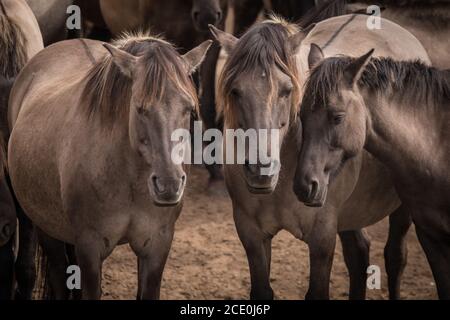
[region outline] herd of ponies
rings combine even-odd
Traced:
[[[196,119],[202,120],[206,128],[279,130],[280,151],[268,149],[270,161],[280,161],[281,169],[268,175],[261,174],[265,163],[208,165],[210,189],[224,180],[232,203],[235,228],[247,255],[251,279],[250,299],[274,299],[270,281],[272,238],[283,229],[308,245],[310,261],[309,288],[305,299],[329,299],[330,278],[337,235],[340,239],[349,276],[349,299],[365,299],[370,242],[364,229],[388,217],[389,230],[384,254],[390,299],[401,298],[401,277],[407,260],[406,235],[412,224],[432,270],[439,298],[450,300],[450,2],[446,0],[369,1],[323,0],[296,1],[292,0],[0,0],[0,158],[3,168],[0,183],[0,300],[44,298],[33,296],[39,273],[46,278],[45,299],[101,299],[102,264],[118,244],[129,244],[138,259],[137,299],[159,299],[162,276],[174,235],[176,221],[182,212],[184,192],[189,183],[189,165],[172,162],[172,133],[179,128],[189,130]],[[69,290],[66,285],[68,265],[78,265],[81,271],[81,290]],[[68,30],[66,23],[69,6],[81,7],[82,29]],[[381,17],[369,16],[365,9],[375,1],[381,7]],[[369,28],[368,19],[379,19],[381,28]]]

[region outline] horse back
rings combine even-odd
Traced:
[[[84,39],[71,40],[63,41],[50,46],[43,50],[38,54],[27,64],[18,77],[12,89],[9,104],[9,116],[8,121],[11,130],[13,128],[20,111],[24,105],[33,105],[33,99],[45,99],[49,95],[44,93],[49,90],[53,93],[64,92],[64,89],[76,82],[80,82],[89,69],[93,66],[96,61],[105,55],[107,51],[103,47],[101,43],[102,42]]]

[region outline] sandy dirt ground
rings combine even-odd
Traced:
[[[211,195],[207,188],[208,174],[203,168],[195,167],[191,173],[184,209],[177,223],[175,237],[163,277],[161,299],[248,299],[250,287],[249,271],[245,254],[234,227],[232,215],[231,202],[226,195]],[[308,249],[306,245],[286,232],[282,232],[273,240],[273,252],[271,282],[277,299],[304,299],[308,286],[309,268]],[[117,248],[105,263],[103,278],[103,299],[135,299],[137,287],[137,273],[136,258],[127,245]],[[408,236],[408,247],[409,251],[408,262],[402,282],[402,299],[436,299],[436,288],[426,259],[412,227]],[[382,290],[368,290],[368,299],[388,299],[387,278],[384,268],[383,249],[386,241],[388,224],[386,220],[368,229],[371,240],[371,263],[380,266],[382,270]],[[338,240],[334,261],[330,289],[331,299],[348,299],[348,275],[343,259],[341,247]]]

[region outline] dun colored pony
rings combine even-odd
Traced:
[[[316,196],[327,193],[329,179],[333,180],[333,173],[340,169],[344,163],[364,148],[388,167],[403,207],[412,215],[418,237],[430,263],[440,299],[450,299],[450,199],[450,176],[448,168],[450,153],[450,71],[440,71],[417,61],[407,62],[395,61],[389,58],[371,59],[372,51],[358,58],[341,57],[325,59],[314,69],[308,82],[302,104],[301,117],[304,128],[304,143],[300,158],[297,174],[299,197],[309,203],[320,198],[319,205],[324,205],[325,197]],[[313,47],[319,60],[323,57],[319,48]]]
[[[182,53],[186,52],[202,42],[211,38],[207,24],[212,24],[224,30],[228,9],[228,0],[100,0],[100,6],[104,20],[113,34],[117,35],[124,31],[148,29],[157,34],[161,34],[176,45]],[[198,73],[197,83],[199,88],[200,112],[206,128],[216,128],[215,95],[215,82],[216,66],[220,50],[218,44],[214,43],[209,51],[207,56]],[[211,181],[222,180],[222,174],[217,166],[207,166],[211,175]]]
[[[30,299],[34,284],[35,272],[34,256],[35,248],[34,232],[32,226],[15,200],[7,184],[8,177],[3,177],[5,161],[1,160],[0,201],[0,300],[11,299],[15,278],[17,282],[17,290],[16,299]],[[32,12],[24,0],[0,0],[0,132],[1,156],[4,160],[6,156],[4,144],[8,141],[10,132],[7,120],[7,116],[9,93],[15,78],[27,61],[43,48],[42,38],[38,24]],[[17,217],[19,221],[19,244],[14,244]],[[19,245],[18,255],[15,260],[13,247]]]
[[[369,243],[361,229],[375,223],[394,211],[386,253],[390,284],[391,298],[398,298],[400,277],[405,263],[404,237],[410,225],[409,216],[398,208],[399,202],[385,168],[366,153],[361,153],[343,168],[331,187],[329,199],[323,208],[308,207],[301,204],[292,190],[298,158],[295,151],[301,147],[302,139],[295,116],[297,111],[302,86],[308,75],[309,42],[313,40],[324,46],[327,54],[338,52],[358,53],[372,47],[378,47],[379,54],[398,57],[415,57],[429,61],[424,49],[415,37],[397,25],[383,19],[384,29],[369,31],[366,26],[367,16],[349,15],[332,18],[319,23],[309,34],[284,21],[272,20],[254,26],[240,39],[213,28],[213,32],[229,55],[220,78],[219,97],[223,112],[226,128],[261,129],[280,129],[281,157],[267,149],[273,164],[281,162],[281,171],[269,177],[261,174],[262,164],[230,165],[225,166],[226,183],[233,202],[234,219],[239,236],[247,254],[251,277],[251,299],[269,299],[274,297],[270,284],[271,240],[282,228],[309,245],[310,253],[310,285],[306,298],[311,299],[327,299],[329,295],[329,284],[337,232],[342,240],[345,258],[350,274],[350,299],[361,299],[365,298],[366,270],[369,263]],[[402,38],[402,46],[397,43],[398,37]]]
[[[27,215],[36,225],[52,238],[74,245],[77,261],[82,271],[82,298],[98,300],[101,296],[102,263],[118,244],[129,243],[138,257],[138,299],[158,299],[162,275],[173,237],[175,223],[180,213],[187,176],[184,167],[173,162],[171,158],[172,147],[171,134],[177,128],[189,128],[192,113],[198,105],[195,89],[190,76],[203,60],[211,41],[207,41],[182,56],[178,54],[172,45],[159,38],[139,35],[123,37],[113,45],[104,45],[100,42],[88,40],[71,40],[50,46],[30,61],[17,79],[11,93],[10,106],[10,121],[13,128],[9,145],[8,161],[13,188]],[[65,298],[65,272],[52,272],[55,298]],[[49,265],[61,271],[61,251]]]

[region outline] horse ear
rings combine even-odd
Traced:
[[[324,58],[324,54],[322,50],[317,44],[313,43],[312,43],[310,48],[310,52],[308,58],[309,69],[311,70],[321,62]]]
[[[344,79],[345,83],[350,87],[353,87],[359,80],[374,51],[372,48],[369,52],[358,58],[345,68],[344,73]]]
[[[121,71],[124,75],[130,78],[132,78],[137,60],[138,58],[130,54],[125,51],[118,48],[112,45],[106,43],[102,45],[108,50],[112,57],[115,64]]]
[[[231,34],[221,30],[212,25],[209,25],[209,27],[210,31],[215,39],[220,43],[222,47],[226,52],[228,55],[232,52],[236,45],[239,39],[235,37]]]
[[[311,24],[310,26],[305,29],[300,31],[293,35],[289,37],[289,42],[293,52],[297,52],[297,51],[300,46],[302,42],[307,36],[311,30],[315,27],[316,24]]]
[[[208,51],[213,41],[211,40],[207,40],[195,48],[188,52],[184,55],[182,57],[186,64],[187,64],[188,72],[189,74],[193,74],[201,64],[205,58]]]

